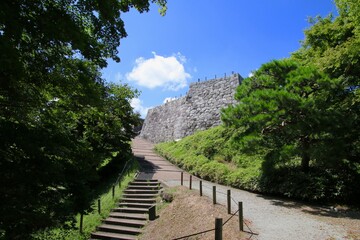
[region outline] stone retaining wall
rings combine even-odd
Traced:
[[[155,143],[179,139],[192,134],[198,130],[204,130],[221,124],[220,114],[220,110],[228,105],[236,103],[234,96],[236,88],[241,82],[242,78],[238,73],[228,77],[210,80],[203,82],[191,83],[187,95],[149,110],[141,131],[140,136]]]

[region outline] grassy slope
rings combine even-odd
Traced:
[[[300,169],[300,159],[295,157],[276,162],[273,162],[265,160],[265,154],[255,154],[251,155],[240,152],[237,145],[233,141],[231,132],[223,127],[219,126],[205,131],[198,132],[191,136],[185,138],[178,142],[173,142],[163,143],[156,145],[156,150],[167,159],[193,174],[202,178],[216,182],[247,190],[265,193],[280,195],[304,200],[324,202],[358,204],[358,198],[360,191],[357,186],[360,181],[360,166],[353,168],[349,168],[337,166],[333,168],[325,168],[321,166],[312,166],[309,173],[303,173]]]
[[[205,179],[232,186],[254,191],[260,190],[257,185],[261,172],[261,165],[263,160],[261,155],[247,155],[240,152],[231,144],[230,135],[222,126],[199,132],[178,142],[173,142],[163,143],[156,145],[156,150],[162,155],[172,162],[178,165],[193,174],[201,177]]]

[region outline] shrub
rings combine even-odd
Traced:
[[[300,168],[300,157],[291,157],[283,153],[280,155],[269,156],[266,149],[259,147],[257,154],[240,152],[238,143],[234,142],[237,138],[231,136],[230,130],[220,126],[204,131],[195,133],[194,135],[187,137],[178,142],[163,143],[156,145],[156,150],[164,157],[193,174],[199,176],[204,179],[219,183],[226,184],[234,187],[252,191],[283,196],[305,200],[323,202],[341,202],[359,204],[357,201],[360,194],[360,188],[356,187],[360,181],[360,165],[351,165],[345,162],[332,168],[321,166],[313,165],[308,173],[304,173]],[[239,134],[234,131],[234,135]]]
[[[212,181],[219,183],[226,183],[226,177],[227,175],[230,171],[228,167],[224,164],[215,161],[211,161],[207,163],[206,163],[201,167],[200,168],[200,176],[204,178],[207,178]]]

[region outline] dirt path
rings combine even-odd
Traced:
[[[240,240],[248,239],[248,234],[239,231],[238,218],[237,216],[231,217],[227,212],[226,207],[219,204],[213,205],[210,199],[206,197],[200,197],[196,190],[190,190],[186,187],[182,186],[168,189],[168,192],[173,192],[174,200],[168,205],[159,211],[159,218],[154,221],[151,221],[144,229],[144,234],[140,236],[140,240],[164,240],[180,238],[191,240],[199,239],[204,240],[213,240],[215,235],[214,228],[215,222],[215,218],[222,218],[224,224],[226,220],[226,223],[223,227],[223,239]]]
[[[298,239],[296,240],[321,239],[331,240],[338,239],[360,239],[360,215],[358,212],[338,211],[337,212],[328,208],[311,206],[296,202],[282,199],[274,198],[248,192],[209,182],[203,181],[203,187],[204,195],[212,197],[212,186],[216,185],[217,191],[217,202],[226,205],[226,193],[229,188],[233,199],[232,209],[236,212],[236,203],[242,200],[244,207],[244,216],[250,223],[250,229],[260,235],[253,235],[250,239]],[[136,156],[140,157],[144,157],[144,162],[152,167],[139,176],[145,179],[158,179],[169,186],[179,186],[180,182],[181,170],[156,154],[152,151],[153,145],[145,140],[136,138],[133,142],[133,151]],[[198,189],[200,179],[193,177],[192,188]],[[189,174],[184,173],[184,185],[189,187]]]

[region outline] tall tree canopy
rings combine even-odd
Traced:
[[[270,173],[266,170],[272,169],[273,179],[279,178],[279,174],[273,174],[280,169],[294,170],[300,168],[304,174],[310,178],[312,170],[317,172],[313,182],[335,189],[331,194],[344,196],[348,194],[353,196],[360,193],[352,187],[360,175],[360,88],[360,5],[357,0],[335,0],[339,15],[335,18],[331,15],[325,18],[319,17],[311,19],[312,26],[305,31],[305,38],[301,48],[286,59],[272,61],[263,65],[250,77],[244,80],[237,90],[236,97],[239,103],[224,110],[222,116],[226,125],[236,129],[235,138],[243,149],[255,151],[260,149],[265,153],[264,173]],[[299,192],[301,188],[305,188],[303,179],[289,187]],[[282,171],[292,178],[297,174],[292,175]],[[318,189],[326,189],[317,185]]]
[[[151,3],[159,4],[162,15],[166,9],[166,0],[119,0],[105,1],[93,0],[89,1],[77,0],[46,0],[20,1],[4,0],[0,2],[0,180],[0,237],[3,232],[10,239],[22,238],[34,230],[71,219],[74,213],[88,210],[92,182],[97,179],[97,171],[106,159],[117,161],[130,153],[129,141],[133,135],[132,126],[137,124],[138,117],[133,111],[128,100],[137,96],[137,92],[125,85],[109,85],[101,78],[100,69],[106,67],[106,59],[111,58],[116,61],[120,61],[117,49],[120,43],[120,39],[127,36],[121,14],[134,8],[141,12],[148,11]]]
[[[236,95],[239,101],[238,105],[230,107],[223,112],[223,119],[226,124],[244,129],[242,141],[243,146],[252,147],[258,145],[269,148],[270,153],[280,157],[281,154],[289,155],[293,154],[301,156],[301,165],[304,171],[308,171],[310,160],[315,158],[320,160],[338,157],[338,150],[322,152],[327,148],[327,144],[334,140],[329,131],[336,131],[335,127],[339,124],[337,119],[341,113],[332,107],[334,101],[332,95],[341,90],[337,81],[332,80],[326,75],[318,71],[312,66],[304,66],[292,60],[279,60],[265,64],[251,77],[244,80]]]
[[[334,19],[330,16],[325,18],[318,17],[312,20],[313,26],[309,29],[305,31],[305,38],[303,46],[300,50],[293,54],[292,58],[307,64],[314,64],[319,70],[324,72],[334,81],[338,81],[341,85],[341,89],[334,96],[336,99],[332,106],[342,112],[338,117],[342,131],[335,132],[335,139],[342,139],[343,145],[344,158],[354,162],[359,162],[360,148],[360,135],[358,134],[360,130],[360,90],[359,92],[360,81],[360,5],[358,1],[354,0],[337,0],[336,3],[338,7],[339,16]]]

